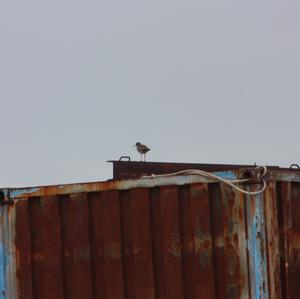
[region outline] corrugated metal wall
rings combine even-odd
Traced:
[[[127,191],[113,191],[57,196],[35,197],[16,203],[16,243],[18,288],[19,298],[51,299],[102,298],[208,298],[245,298],[249,292],[247,266],[247,256],[245,240],[245,215],[243,198],[229,190],[224,191],[222,197],[219,184],[182,186],[184,187],[171,186],[149,189],[138,189]]]
[[[281,266],[280,268],[281,274],[282,298],[293,299],[300,298],[300,182],[282,182],[277,185],[278,211],[279,211],[279,241],[280,245],[279,249],[280,255],[280,262]],[[274,232],[275,236],[278,235]]]
[[[20,299],[75,299],[79,298],[146,299],[292,299],[300,299],[300,182],[269,182],[267,190],[263,196],[244,196],[229,187],[215,183],[197,183],[185,185],[172,185],[124,190],[110,190],[90,192],[82,192],[74,185],[71,189],[77,192],[66,194],[62,192],[32,192],[16,198],[13,206],[2,207],[2,226],[7,228],[0,238],[6,242],[0,252],[5,257],[0,266],[4,274],[0,285],[3,290],[1,298]]]

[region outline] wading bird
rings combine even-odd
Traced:
[[[149,147],[145,145],[140,143],[141,142],[137,142],[134,146],[141,155],[141,161],[143,161],[143,156],[144,158],[144,163],[146,160],[146,153],[151,150],[150,149]]]

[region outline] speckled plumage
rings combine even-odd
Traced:
[[[143,158],[144,155],[144,160],[145,162],[145,157],[147,152],[151,150],[150,149],[147,145],[142,144],[139,142],[138,141],[135,145],[137,150],[141,155],[141,160],[142,162]]]

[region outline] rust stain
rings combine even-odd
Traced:
[[[164,254],[164,259],[167,260],[171,258],[179,258],[181,255],[182,247],[181,243],[179,239],[175,237],[167,237],[169,238],[165,238],[162,243],[162,251]]]
[[[176,186],[160,187],[153,190],[147,187],[140,193],[131,189],[125,197],[120,187],[124,182],[111,181],[107,182],[43,187],[39,190],[18,195],[15,205],[6,207],[5,212],[12,218],[12,211],[17,213],[15,249],[16,269],[19,293],[24,294],[19,298],[42,298],[32,293],[38,292],[38,274],[49,275],[43,268],[51,260],[51,288],[61,288],[62,279],[56,273],[62,273],[72,282],[73,265],[80,262],[86,270],[81,275],[85,277],[85,287],[90,295],[97,288],[97,298],[105,298],[106,290],[111,291],[113,298],[134,298],[135,293],[144,298],[199,298],[212,299],[217,298],[240,299],[246,298],[249,269],[249,262],[247,258],[246,221],[243,200],[249,200],[253,216],[255,209],[255,198],[244,198],[230,189],[216,184],[209,186],[205,184],[187,184],[184,188]],[[266,201],[267,256],[262,257],[269,260],[269,276],[280,277],[281,270],[277,260],[283,259],[288,279],[288,299],[300,299],[300,231],[297,218],[299,214],[297,207],[300,196],[300,187],[294,185],[291,194],[292,221],[286,218],[286,212],[282,212],[285,224],[280,230],[286,243],[284,249],[280,248],[277,210],[275,189],[269,189]],[[65,232],[65,218],[70,212],[69,206],[62,212],[63,202],[69,202],[71,197],[73,204],[72,208],[73,218],[69,218],[68,224],[71,231]],[[74,219],[85,228],[84,237],[71,228]],[[273,294],[280,294],[280,281],[270,282]],[[33,210],[29,203],[32,195],[41,197],[34,199],[38,206]],[[32,217],[41,222],[39,228],[32,224]],[[112,190],[108,199],[104,200],[106,190]],[[69,268],[68,272],[61,271],[66,263]],[[93,204],[86,193],[93,193]],[[73,203],[78,201],[85,202],[81,207]],[[51,232],[51,236],[42,236],[44,231]],[[51,210],[49,204],[54,196],[55,200]],[[268,290],[268,284],[263,284],[262,289]],[[143,203],[133,208],[143,197]],[[77,193],[75,200],[69,193]],[[275,295],[269,299],[283,299]],[[172,288],[176,280],[176,293]],[[2,213],[0,221],[3,225],[4,219]],[[258,233],[256,237],[261,240],[262,235]],[[48,248],[44,243],[47,239]],[[147,228],[140,231],[140,227]],[[51,221],[54,227],[52,232]],[[143,239],[146,233],[147,240]],[[140,215],[142,208],[144,214]]]
[[[121,251],[120,244],[118,243],[111,243],[105,247],[104,252],[104,257],[107,259],[121,259]]]

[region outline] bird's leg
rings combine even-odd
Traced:
[[[141,153],[141,163],[142,161],[143,153],[142,155]]]

